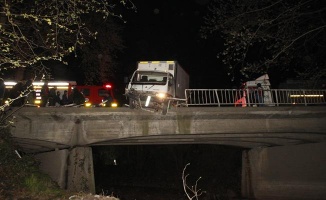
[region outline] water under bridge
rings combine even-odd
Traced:
[[[267,107],[183,107],[170,109],[167,115],[124,108],[113,109],[109,108],[37,108],[33,107],[18,109],[14,112],[15,118],[14,127],[10,130],[16,142],[28,153],[37,153],[42,162],[43,168],[64,188],[80,190],[76,183],[82,175],[89,181],[85,187],[94,192],[94,180],[91,150],[91,146],[102,145],[179,144],[209,144],[239,146],[244,148],[242,166],[242,197],[261,199],[276,198],[291,199],[317,199],[326,198],[326,174],[324,170],[326,163],[326,106]],[[89,171],[84,168],[74,169],[77,164],[69,167],[69,163],[76,163],[77,156]],[[81,176],[73,177],[77,170]],[[66,178],[66,170],[70,175]]]

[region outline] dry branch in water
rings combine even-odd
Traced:
[[[183,187],[188,199],[191,200],[195,199],[198,200],[198,198],[203,194],[207,192],[205,191],[203,191],[196,186],[198,186],[198,182],[201,178],[200,176],[196,181],[194,186],[189,187],[187,184],[187,178],[189,175],[190,174],[185,175],[186,168],[191,164],[189,163],[184,167],[182,175],[183,184]]]

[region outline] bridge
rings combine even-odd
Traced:
[[[242,193],[243,197],[259,199],[277,198],[288,199],[320,199],[326,197],[326,175],[321,167],[326,165],[326,110],[326,106],[267,107],[212,107],[174,108],[170,110],[167,115],[123,108],[112,109],[96,108],[23,108],[15,112],[16,122],[11,131],[16,142],[28,153],[38,153],[37,157],[42,161],[42,167],[58,182],[61,187],[74,190],[83,190],[94,191],[94,179],[91,147],[99,145],[180,144],[209,144],[239,146],[243,148],[242,174]],[[65,175],[68,170],[68,179]],[[85,182],[80,179],[89,180]]]

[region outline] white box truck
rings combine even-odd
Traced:
[[[171,102],[177,102],[175,101],[185,100],[185,89],[189,89],[189,76],[187,73],[180,65],[177,61],[139,61],[138,64],[137,70],[134,72],[127,86],[125,91],[125,95],[129,98],[129,107],[133,109],[134,108],[139,108],[148,110],[152,109],[156,111],[162,110],[162,114],[166,114]]]

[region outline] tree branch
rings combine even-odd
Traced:
[[[298,40],[307,35],[315,31],[322,29],[326,27],[326,25],[322,26],[321,26],[311,30],[307,32],[292,40],[292,42],[290,44],[286,46],[278,53],[270,60],[266,63],[269,63],[273,61],[277,58],[290,47]]]
[[[187,178],[189,175],[190,174],[185,175],[186,168],[191,164],[190,163],[186,164],[183,170],[182,176],[183,184],[183,188],[186,195],[189,200],[195,199],[198,200],[198,198],[203,194],[207,192],[197,188],[198,186],[198,181],[202,178],[200,177],[198,178],[194,186],[189,187],[187,184]]]

